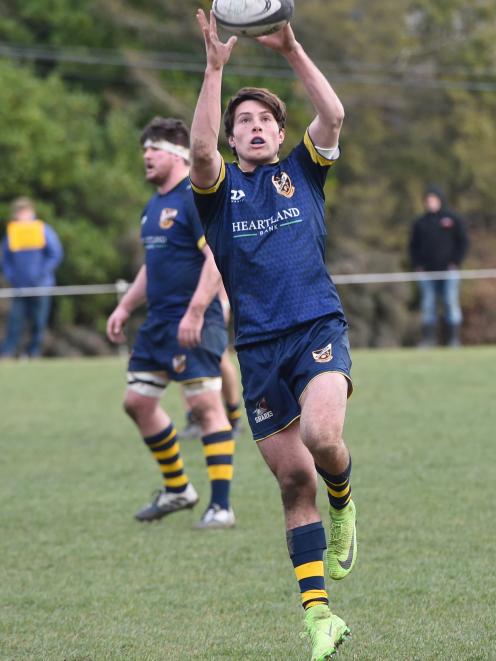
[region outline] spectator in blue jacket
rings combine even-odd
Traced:
[[[40,287],[53,286],[55,282],[55,272],[63,257],[63,250],[59,239],[54,229],[37,217],[33,202],[28,197],[22,197],[15,200],[12,205],[12,220],[8,222],[6,234],[2,244],[4,276],[13,288]],[[11,357],[16,355],[27,321],[31,327],[31,334],[26,353],[30,358],[41,355],[43,338],[48,321],[51,305],[51,296],[13,297],[8,317],[6,337],[0,348],[0,356]]]

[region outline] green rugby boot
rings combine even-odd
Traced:
[[[356,512],[354,504],[351,499],[347,506],[340,510],[338,510],[329,505],[330,523],[330,536],[328,546],[326,553],[326,561],[329,578],[336,580],[340,580],[346,577],[353,568],[357,554],[356,525]]]
[[[350,630],[344,621],[336,615],[332,613],[327,605],[317,605],[308,609],[305,614],[305,620],[306,632],[311,641],[312,647],[312,652],[311,661],[325,661],[331,658],[337,651],[338,646],[351,634]]]

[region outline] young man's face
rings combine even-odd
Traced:
[[[145,177],[148,182],[160,186],[167,180],[172,170],[175,156],[164,150],[149,146],[143,149],[143,156],[145,168]]]
[[[274,117],[266,105],[256,100],[248,100],[240,103],[235,110],[233,129],[233,135],[229,137],[229,145],[236,150],[240,164],[256,165],[273,162],[276,158],[284,138],[284,129],[280,129]]]

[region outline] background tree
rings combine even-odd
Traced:
[[[11,197],[28,193],[39,201],[40,213],[60,231],[68,255],[58,277],[63,284],[113,281],[118,277],[132,278],[140,257],[138,218],[151,189],[144,184],[138,142],[140,128],[155,114],[180,116],[190,122],[204,67],[204,45],[194,17],[197,6],[210,7],[210,1],[176,0],[45,0],[0,0],[0,80],[3,102],[0,106],[0,213],[4,219]],[[441,183],[454,207],[468,218],[472,245],[467,265],[478,268],[494,266],[496,192],[493,161],[496,150],[496,5],[488,0],[469,4],[460,0],[378,0],[367,4],[363,0],[307,1],[297,3],[293,23],[297,36],[333,83],[344,102],[347,115],[342,135],[343,157],[327,185],[329,266],[332,273],[385,272],[410,269],[405,252],[411,220],[420,212],[422,192],[428,183]],[[354,345],[380,346],[413,343],[415,335],[415,287],[408,285],[341,286]],[[303,90],[281,58],[248,39],[241,39],[225,72],[224,98],[246,83],[271,87],[287,102],[290,118],[288,145],[299,139],[312,113]],[[463,283],[462,298],[466,315],[465,340],[496,342],[496,291],[491,280]],[[82,297],[64,300],[59,307],[59,324],[71,322],[102,327],[112,300]]]

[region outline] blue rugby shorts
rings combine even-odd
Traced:
[[[128,372],[165,372],[166,381],[188,382],[200,380],[204,378],[214,378],[220,376],[220,361],[228,340],[226,327],[216,324],[205,324],[202,330],[201,341],[200,345],[192,349],[188,349],[180,346],[177,338],[178,322],[166,322],[147,318],[139,330],[133,346],[128,366]]]
[[[348,396],[350,396],[353,388],[350,375],[351,367],[350,347],[348,338],[346,322],[340,318],[322,317],[277,338],[240,347],[238,351],[238,359],[240,364],[245,406],[249,423],[255,440],[259,441],[282,430],[301,415],[299,400],[304,390],[313,378],[325,372],[335,372],[343,374],[348,382]]]

